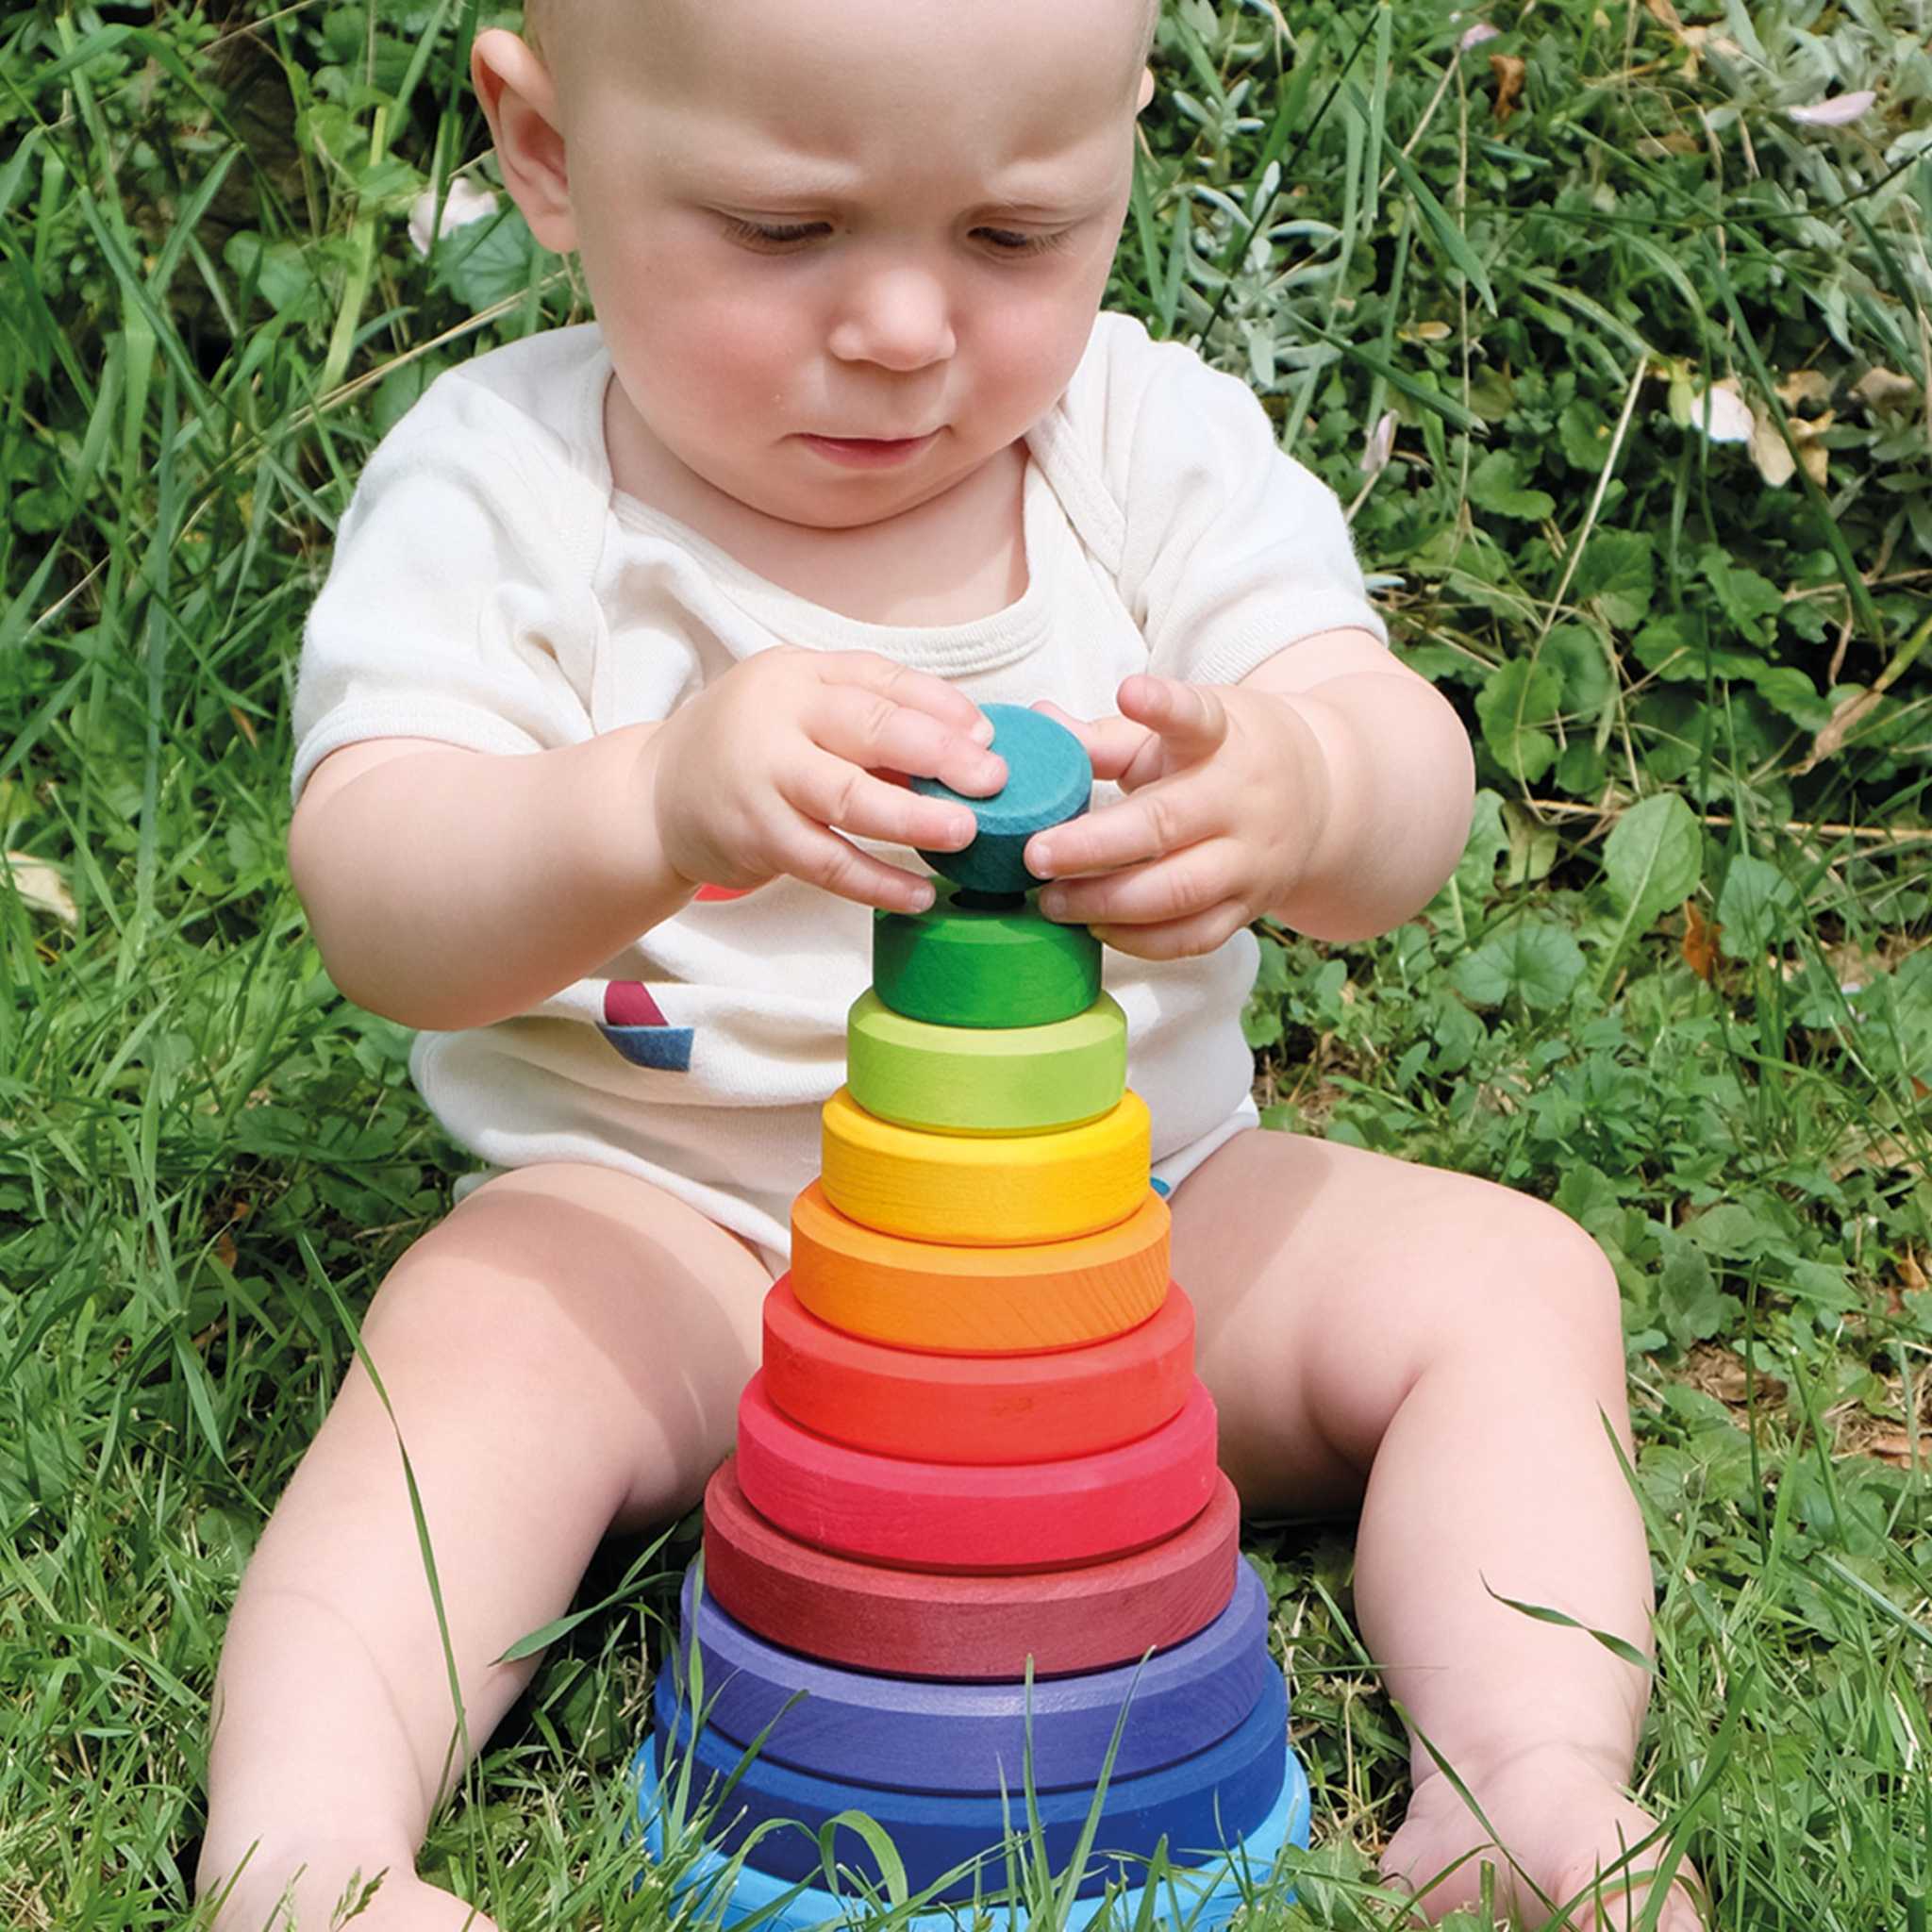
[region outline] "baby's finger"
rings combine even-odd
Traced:
[[[1029,870],[1040,878],[1103,872],[1160,858],[1220,833],[1225,811],[1217,808],[1211,790],[1189,774],[1149,784],[1121,801],[1037,833],[1026,845],[1023,859]]]
[[[955,791],[974,796],[995,792],[1007,782],[1007,765],[974,739],[929,714],[854,681],[826,684],[804,723],[807,734],[820,749],[864,770],[885,770],[936,778]]]
[[[815,752],[779,789],[788,801],[813,821],[853,836],[942,851],[959,851],[973,841],[978,828],[973,809],[959,803],[924,796],[826,753]]]
[[[1171,762],[1192,763],[1210,756],[1225,739],[1228,726],[1227,710],[1212,688],[1141,673],[1124,681],[1116,697],[1122,714],[1157,734],[1165,742]]]
[[[1055,921],[1094,926],[1149,926],[1183,921],[1241,895],[1245,870],[1240,846],[1231,838],[1200,842],[1158,860],[1095,876],[1056,881],[1043,890],[1040,897],[1041,911]]]
[[[847,900],[884,909],[915,913],[927,909],[935,900],[931,879],[888,865],[846,841],[800,816],[793,830],[778,841],[776,855],[781,871]]]
[[[1159,741],[1144,727],[1118,716],[1092,721],[1078,720],[1049,701],[1041,701],[1033,707],[1074,734],[1088,753],[1096,780],[1116,780],[1144,745]]]
[[[1231,899],[1182,921],[1155,925],[1094,926],[1095,937],[1115,949],[1147,960],[1167,960],[1199,957],[1213,952],[1249,923],[1249,912],[1241,901]]]
[[[826,682],[854,684],[898,704],[925,713],[985,746],[993,736],[993,724],[979,706],[954,685],[932,674],[918,671],[871,652],[841,652],[824,655],[819,661]]]

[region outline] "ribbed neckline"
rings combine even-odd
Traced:
[[[1023,529],[1027,569],[1027,587],[1019,599],[999,612],[958,625],[921,626],[882,625],[844,616],[758,575],[696,529],[616,488],[603,425],[605,390],[613,374],[608,346],[600,345],[589,365],[577,416],[581,455],[616,524],[690,553],[724,597],[791,643],[826,650],[870,649],[908,666],[954,676],[995,670],[1024,658],[1044,643],[1051,625],[1054,524],[1066,521],[1032,435],[1027,438],[1029,460],[1023,487]]]

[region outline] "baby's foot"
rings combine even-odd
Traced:
[[[259,1877],[249,1868],[221,1892],[212,1932],[498,1932],[492,1922],[477,1909],[419,1878],[408,1864],[371,1867],[365,1859],[332,1856],[339,1848],[326,1845],[307,1848],[279,1868],[298,1871],[289,1885],[264,1883],[267,1861]],[[372,1868],[380,1874],[372,1882],[361,1874]]]
[[[1485,1829],[1449,1778],[1435,1771],[1417,1787],[1407,1818],[1384,1853],[1382,1873],[1417,1890],[1419,1904],[1432,1923],[1456,1907],[1471,1907],[1481,1900],[1484,1865],[1492,1866],[1497,1910],[1512,1909],[1523,1927],[1610,1932],[1641,1924],[1666,1850],[1655,1820],[1634,1803],[1588,1754],[1564,1744],[1524,1751],[1478,1775],[1460,1766],[1457,1772],[1492,1831]],[[1688,1863],[1679,1863],[1657,1923],[1657,1932],[1698,1932],[1701,1882]]]

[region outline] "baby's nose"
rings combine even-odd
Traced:
[[[938,277],[914,266],[899,265],[878,268],[855,283],[830,336],[830,352],[843,361],[867,361],[897,371],[912,371],[950,358],[956,348],[947,291]]]

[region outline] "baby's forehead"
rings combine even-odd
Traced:
[[[1069,61],[1086,68],[1109,67],[1127,57],[1136,75],[1150,54],[1162,0],[1058,0],[1044,8],[1035,0],[977,0],[963,9],[953,0],[886,0],[883,14],[880,0],[525,0],[525,33],[553,65],[568,64],[575,55],[629,55],[649,66],[674,70],[696,56],[711,87],[727,93],[759,66],[761,47],[779,55],[787,29],[819,45],[837,44],[844,60],[902,61],[912,52],[890,26],[924,17],[933,27],[975,17],[1013,58]],[[1074,32],[1042,35],[1028,31],[1056,17]]]

